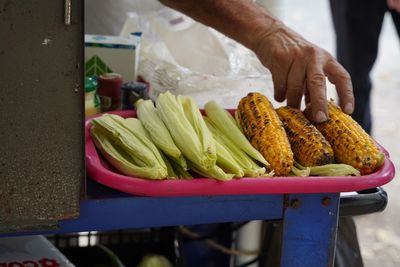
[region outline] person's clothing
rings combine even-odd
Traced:
[[[385,0],[330,0],[331,12],[336,35],[337,60],[344,66],[351,76],[355,98],[355,110],[352,116],[370,135],[372,130],[371,105],[371,93],[372,85],[370,77],[370,73],[377,57],[380,32],[386,12],[390,12],[397,31],[400,37],[400,14],[395,11],[389,10]],[[352,217],[341,217],[339,220],[337,238],[335,261],[335,267],[364,267],[357,237],[356,226]]]
[[[371,102],[370,96],[372,86],[370,76],[370,72],[375,62],[377,56],[379,39],[385,13],[390,12],[397,31],[400,37],[400,14],[388,8],[385,0],[330,0],[331,10],[333,22],[336,34],[336,39],[337,59],[347,70],[351,75],[355,97],[355,110],[352,116],[368,133],[371,133],[372,127],[370,106]]]
[[[335,259],[334,263],[334,267],[364,267],[360,249],[357,235],[356,226],[353,217],[349,216],[339,217],[338,226],[336,248]]]

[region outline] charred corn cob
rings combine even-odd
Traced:
[[[368,174],[373,172],[384,163],[384,155],[380,151],[376,144],[368,134],[363,130],[361,126],[348,115],[341,111],[341,110],[333,101],[329,101],[328,104],[329,120],[325,122],[316,124],[316,126],[325,137],[332,147],[335,155],[336,162],[350,165],[359,170],[361,174]],[[309,119],[311,115],[311,110],[308,106],[304,113]]]
[[[334,154],[331,146],[317,129],[304,115],[300,110],[286,106],[276,109],[276,110],[279,117],[282,122],[285,129],[294,155],[294,159],[302,165],[308,167],[328,164],[334,162]]]
[[[293,156],[287,136],[280,120],[270,101],[263,95],[259,93],[249,93],[246,97],[242,98],[238,107],[238,115],[243,131],[252,144],[264,157],[270,164],[270,168],[279,176],[285,176],[290,172],[294,162]]]

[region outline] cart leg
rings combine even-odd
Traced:
[[[283,216],[283,239],[281,258],[281,267],[301,267],[305,266],[322,267],[333,267],[338,217],[339,193],[327,193],[325,194],[295,194],[287,196]]]

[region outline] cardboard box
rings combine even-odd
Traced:
[[[114,72],[122,75],[124,81],[136,81],[138,63],[139,59],[140,39],[141,33],[132,33],[129,37],[115,36],[91,35],[85,35],[85,75],[89,77],[96,75],[97,76],[104,73]]]
[[[4,238],[0,238],[0,267],[30,266],[45,267],[73,267],[75,266],[49,241],[43,236],[38,235],[36,236],[28,236]]]

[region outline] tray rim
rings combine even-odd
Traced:
[[[286,177],[250,177],[234,179],[230,181],[219,181],[212,178],[199,178],[188,180],[151,180],[123,175],[112,171],[102,166],[99,155],[91,139],[89,132],[92,120],[106,113],[115,114],[125,117],[136,117],[136,112],[133,110],[120,110],[97,114],[89,117],[85,121],[85,156],[87,172],[89,177],[99,183],[112,188],[132,195],[149,196],[206,196],[229,195],[272,194],[307,193],[322,193],[345,192],[359,191],[384,185],[391,181],[394,177],[395,171],[394,165],[390,158],[388,151],[380,145],[379,146],[384,153],[385,157],[385,163],[375,172],[369,175],[355,176],[332,176]],[[236,110],[232,109],[226,109],[232,114]]]

